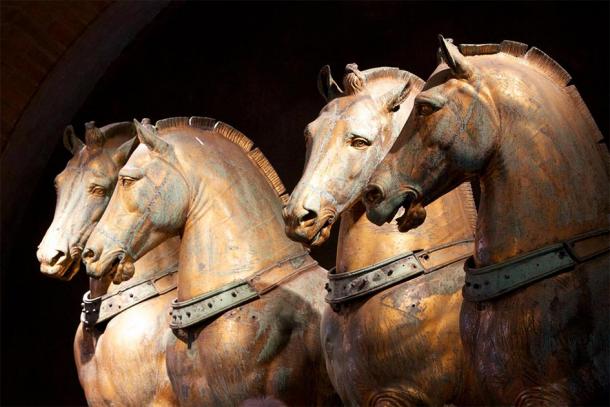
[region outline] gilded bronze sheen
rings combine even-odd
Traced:
[[[173,284],[165,280],[158,282],[161,273],[177,269],[179,239],[175,238],[160,245],[134,264],[134,270],[141,282],[154,281],[157,286],[147,292],[146,301],[141,301],[144,297],[134,300],[134,291],[129,289],[135,282],[129,281],[115,285],[109,277],[100,280],[90,279],[90,291],[85,295],[90,301],[83,302],[83,311],[74,341],[74,355],[80,382],[90,405],[120,405],[131,406],[154,405],[175,405],[176,401],[165,366],[166,339],[171,335],[166,312],[176,291],[164,291]],[[115,187],[119,171],[137,144],[135,126],[129,122],[111,124],[100,129],[91,122],[86,125],[85,144],[77,138],[72,127],[67,127],[64,136],[64,144],[73,155],[66,167],[56,178],[57,204],[53,221],[39,246],[37,255],[41,265],[41,271],[49,276],[69,280],[78,272],[82,250],[91,232],[105,210]],[[135,295],[146,294],[141,290]]]
[[[84,143],[69,125],[64,132],[64,145],[73,155],[55,181],[57,196],[54,218],[36,252],[42,274],[69,282],[85,262],[89,280],[74,341],[75,366],[89,406],[250,406],[591,405],[607,399],[610,392],[610,156],[601,133],[567,72],[541,50],[516,42],[457,45],[439,35],[438,66],[426,82],[403,69],[384,67],[362,70],[348,63],[340,85],[333,79],[329,65],[320,70],[317,87],[327,104],[305,129],[306,159],[302,176],[290,197],[271,163],[247,136],[227,124],[207,117],[183,117],[115,123],[99,128],[87,122]],[[326,272],[310,255],[308,248],[324,244],[338,219],[340,226],[335,269]],[[470,182],[478,183],[480,194],[477,213]]]
[[[120,172],[118,186],[107,208],[88,241],[83,254],[89,275],[96,278],[110,276],[118,280],[130,279],[130,264],[173,236],[181,236],[177,294],[171,320],[175,335],[169,335],[166,354],[168,372],[180,406],[231,406],[267,396],[289,405],[334,405],[336,397],[326,373],[319,335],[320,320],[324,305],[322,294],[326,272],[313,261],[300,245],[285,237],[281,214],[283,186],[278,176],[260,150],[244,135],[227,124],[203,117],[177,117],[159,121],[154,125],[136,123],[140,144]],[[245,281],[257,295],[244,302],[237,300],[239,294],[226,286]],[[204,314],[200,308],[217,308],[223,312]],[[225,298],[231,304],[226,307],[220,302]]]
[[[460,339],[460,311],[462,304],[463,262],[473,249],[472,239],[476,214],[469,184],[465,184],[432,204],[427,222],[408,233],[400,233],[393,223],[376,227],[367,220],[359,199],[372,173],[394,142],[412,109],[414,99],[424,83],[412,74],[395,68],[376,68],[360,72],[354,64],[348,64],[342,90],[332,78],[327,66],[321,70],[318,87],[328,103],[317,118],[305,130],[308,158],[304,173],[284,211],[287,232],[293,239],[314,245],[320,244],[325,240],[334,221],[341,215],[336,272],[329,275],[327,301],[333,305],[324,312],[322,335],[327,367],[334,385],[346,405],[412,405],[473,404],[481,401]]]
[[[467,179],[477,176],[480,181],[481,196],[473,257],[467,264],[467,277],[461,314],[461,333],[467,360],[478,376],[477,392],[487,404],[587,405],[607,399],[609,393],[610,297],[608,234],[610,208],[608,152],[598,128],[566,71],[539,49],[511,41],[494,44],[456,46],[440,36],[441,62],[416,98],[413,112],[393,147],[373,176],[364,198],[369,218],[378,224],[391,220],[398,209],[404,206],[406,215],[398,219],[400,230],[407,231],[421,223],[432,205]]]

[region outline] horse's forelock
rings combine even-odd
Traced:
[[[105,136],[103,132],[97,127],[96,128],[95,122],[91,121],[86,123],[85,142],[87,147],[91,149],[96,149],[102,147],[105,141]]]
[[[348,95],[352,95],[356,94],[360,92],[365,88],[366,84],[366,78],[364,74],[359,70],[357,65],[353,63],[346,65],[344,78],[343,79],[343,83],[345,90]]]

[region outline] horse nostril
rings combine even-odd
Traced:
[[[384,199],[384,195],[382,190],[379,186],[375,185],[370,185],[366,187],[364,194],[364,199],[366,204],[372,206],[379,204]]]
[[[316,219],[318,215],[317,214],[315,211],[308,209],[304,208],[306,212],[299,216],[299,222],[302,223],[310,221]]]
[[[55,251],[57,252],[55,255],[50,261],[49,264],[52,266],[56,264],[61,258],[65,257],[65,253],[63,251],[57,250]]]
[[[82,254],[82,258],[84,262],[89,261],[94,259],[95,254],[91,249],[87,248],[86,247]]]

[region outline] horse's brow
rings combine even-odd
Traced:
[[[107,174],[105,174],[97,170],[89,168],[85,171],[90,172],[95,176],[100,178],[104,178],[107,177]]]
[[[136,173],[139,175],[143,175],[143,170],[137,167],[130,167],[124,166],[119,172],[119,176],[123,176],[128,175],[126,176],[133,175]]]
[[[89,172],[93,174],[94,176],[102,178],[105,176],[101,173],[91,168],[78,166],[73,166],[75,167],[66,167],[66,168],[62,173],[68,174],[70,173],[81,174]],[[61,173],[57,175],[59,176]]]

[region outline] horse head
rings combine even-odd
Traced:
[[[100,278],[105,275],[112,274],[113,282],[118,283],[131,279],[135,270],[133,263],[168,238],[179,235],[180,230],[186,218],[189,196],[188,187],[177,160],[172,145],[160,138],[154,126],[134,121],[140,143],[118,175],[118,185],[98,225],[92,234],[82,255],[87,267],[88,274],[94,278]]]
[[[379,225],[392,220],[402,205],[406,213],[397,220],[400,231],[406,231],[422,224],[426,216],[424,207],[479,172],[489,161],[497,146],[500,130],[498,114],[486,76],[481,74],[476,65],[468,60],[453,43],[439,36],[442,61],[425,84],[422,92],[416,96],[411,114],[392,148],[375,172],[363,197],[369,219]]]
[[[52,277],[69,280],[79,271],[81,252],[91,232],[107,206],[116,183],[118,172],[137,143],[133,126],[129,123],[117,123],[106,126],[101,129],[97,128],[94,122],[86,123],[85,144],[76,136],[72,126],[68,126],[64,132],[64,145],[73,154],[65,169],[54,179],[57,193],[57,202],[53,220],[38,248],[37,255],[43,273]]]
[[[388,151],[398,134],[411,110],[414,97],[424,83],[414,75],[396,68],[376,68],[360,72],[356,64],[347,64],[343,80],[344,92],[333,80],[328,66],[322,67],[318,80],[318,89],[327,102],[317,118],[306,126],[305,133],[307,149],[306,167],[302,178],[292,194],[283,214],[286,225],[286,232],[291,239],[311,245],[320,245],[328,238],[332,226],[338,215],[353,204],[357,200],[375,168]]]

